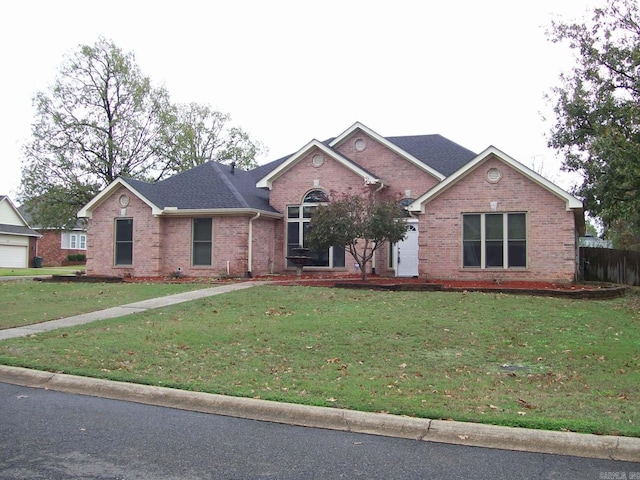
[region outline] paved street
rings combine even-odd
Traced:
[[[191,412],[24,387],[0,383],[0,479],[107,479],[111,480],[148,479],[390,479],[600,479],[609,478],[640,479],[640,464],[459,446],[291,426]]]

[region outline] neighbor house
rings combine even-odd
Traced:
[[[38,243],[39,255],[43,258],[42,262],[43,266],[62,266],[83,263],[83,261],[69,260],[72,258],[86,254],[87,235],[84,223],[80,221],[70,229],[55,229],[34,227],[35,230],[42,235]]]
[[[70,228],[58,228],[44,227],[34,224],[32,217],[24,206],[19,207],[19,211],[24,218],[40,236],[38,243],[38,254],[42,259],[42,265],[46,267],[50,267],[81,264],[85,261],[70,261],[69,257],[73,258],[79,255],[85,255],[87,241],[86,222],[82,219],[78,219],[75,225]]]
[[[8,196],[0,195],[0,267],[17,268],[26,268],[30,266],[31,259],[37,256],[37,240],[40,236],[37,232],[30,228],[27,222],[9,198]]]
[[[379,275],[421,277],[436,279],[530,280],[573,281],[576,272],[579,234],[584,230],[583,206],[579,200],[493,146],[477,154],[439,135],[384,137],[358,122],[334,138],[325,141],[311,140],[296,152],[248,172],[212,161],[154,184],[119,177],[79,211],[79,217],[88,218],[87,271],[89,275],[146,277],[179,274],[190,276],[250,276],[295,271],[287,257],[293,248],[304,244],[313,209],[339,196],[373,190],[381,197],[395,200],[406,211],[407,237],[397,244],[381,246],[369,268]],[[354,272],[354,262],[338,244],[326,250],[312,253],[312,262],[304,271],[341,274]]]

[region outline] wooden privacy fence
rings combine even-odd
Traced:
[[[580,269],[583,281],[588,281],[607,282],[631,285],[640,285],[640,252],[634,251],[587,247],[580,247]]]

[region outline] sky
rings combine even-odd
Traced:
[[[0,80],[0,194],[16,197],[20,186],[21,148],[29,139],[34,115],[32,100],[37,91],[47,91],[53,83],[65,58],[81,45],[93,45],[100,36],[112,41],[125,52],[133,52],[139,67],[155,86],[165,86],[174,102],[207,104],[232,116],[232,125],[240,127],[267,147],[270,153],[258,159],[260,164],[293,153],[313,139],[324,140],[338,135],[358,120],[382,136],[439,134],[477,153],[492,145],[568,190],[578,181],[577,177],[560,173],[561,158],[547,147],[547,136],[553,124],[552,106],[544,97],[560,84],[560,73],[569,71],[576,61],[567,45],[551,43],[545,33],[552,20],[581,20],[603,2],[592,0],[540,0],[524,2],[509,0],[452,0],[444,3],[420,0],[325,0],[316,3],[299,0],[183,0],[179,1],[113,0],[106,2],[79,0],[23,0],[5,4],[0,37],[0,57],[3,70]]]

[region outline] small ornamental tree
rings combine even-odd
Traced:
[[[367,265],[371,260],[376,250],[386,242],[395,243],[405,238],[406,234],[406,228],[403,212],[396,202],[377,199],[374,192],[369,192],[362,195],[346,195],[326,205],[316,208],[311,218],[309,236],[307,237],[308,245],[313,249],[324,249],[333,246],[344,246],[345,250],[351,255],[360,267],[363,282],[367,280]]]

